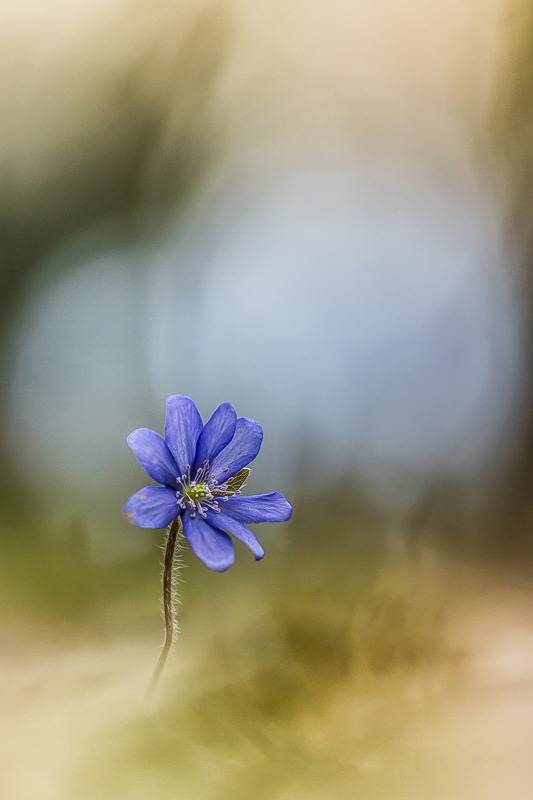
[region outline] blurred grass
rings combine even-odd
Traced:
[[[396,752],[406,720],[425,716],[455,682],[464,657],[461,647],[451,644],[446,629],[456,587],[445,555],[438,562],[411,548],[394,555],[384,544],[386,521],[370,509],[346,500],[333,517],[327,503],[302,501],[282,535],[267,526],[257,529],[268,555],[259,565],[239,546],[236,566],[223,576],[210,573],[186,550],[180,615],[182,634],[152,707],[143,700],[150,672],[131,685],[139,705],[109,721],[95,722],[93,732],[85,735],[82,752],[74,752],[60,780],[68,787],[50,796],[72,800],[159,798],[163,800],[280,800],[336,797],[393,798],[372,765],[383,755]],[[132,678],[114,653],[122,642],[135,642],[144,653],[143,663],[154,667],[163,632],[159,608],[162,531],[152,536],[153,546],[146,556],[109,564],[94,563],[89,556],[84,522],[73,519],[61,537],[13,534],[0,539],[0,601],[4,622],[15,621],[21,640],[10,644],[36,653],[90,646],[101,660],[100,683],[112,675],[114,686],[105,702],[117,695],[117,686],[131,684]]]

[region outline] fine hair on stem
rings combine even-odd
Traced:
[[[175,593],[175,587],[177,583],[177,573],[175,572],[176,556],[181,550],[182,524],[181,517],[177,517],[170,525],[167,531],[167,536],[164,557],[162,581],[163,591],[162,603],[165,626],[165,637],[158,661],[149,686],[148,695],[152,694],[156,687],[173,644],[179,632],[175,605],[178,600]]]

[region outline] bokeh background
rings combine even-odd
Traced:
[[[1,623],[0,794],[8,800],[160,799],[361,800],[528,800],[533,790],[533,593],[529,587],[533,546],[532,237],[533,10],[522,0],[379,1],[313,0],[99,0],[83,6],[59,0],[4,1],[0,6],[1,71],[0,82],[0,370],[0,593]],[[240,547],[235,568],[223,576],[209,573],[183,548],[181,637],[155,699],[144,698],[162,635],[159,607],[162,531],[136,530],[120,517],[123,503],[145,480],[124,439],[137,426],[163,430],[165,397],[173,392],[191,395],[205,417],[224,399],[265,427],[264,445],[249,482],[250,492],[284,491],[295,507],[290,524],[256,529],[268,555],[259,565]]]

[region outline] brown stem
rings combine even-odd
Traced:
[[[181,518],[177,517],[171,524],[168,530],[165,552],[163,574],[163,607],[165,626],[165,637],[158,661],[151,680],[149,688],[149,695],[155,690],[169,653],[172,646],[175,630],[174,607],[172,587],[173,579],[174,556],[177,542],[182,530]]]

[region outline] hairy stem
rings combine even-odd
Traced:
[[[163,572],[163,607],[165,626],[165,637],[158,661],[149,686],[149,695],[153,692],[157,685],[172,645],[176,629],[175,622],[173,588],[174,558],[177,542],[181,534],[182,528],[181,518],[177,517],[170,525],[168,531],[165,552]]]

